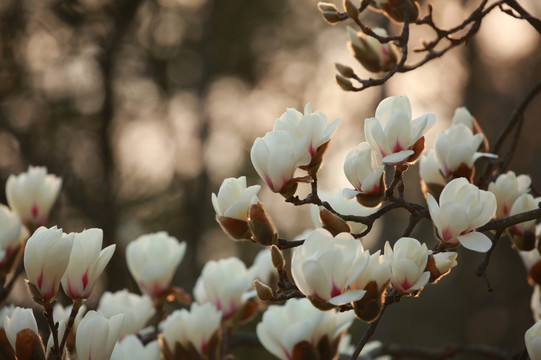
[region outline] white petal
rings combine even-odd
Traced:
[[[492,242],[485,234],[478,232],[474,231],[467,234],[463,235],[457,237],[461,245],[468,249],[479,252],[484,253],[488,251],[492,246]]]

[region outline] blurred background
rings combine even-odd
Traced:
[[[426,146],[431,147],[437,133],[447,127],[457,106],[466,106],[481,125],[492,142],[528,91],[541,79],[541,36],[524,21],[516,20],[496,9],[486,18],[477,36],[465,46],[461,46],[416,71],[395,76],[384,86],[357,93],[343,92],[334,82],[334,62],[346,63],[364,77],[369,76],[347,51],[345,22],[332,27],[324,22],[313,0],[1,0],[0,5],[0,183],[3,187],[9,174],[26,171],[28,165],[42,165],[63,179],[62,192],[48,225],[58,225],[68,232],[99,226],[104,230],[106,244],[119,243],[101,290],[137,289],[125,268],[124,245],[142,234],[164,230],[188,244],[188,250],[173,282],[190,292],[206,260],[238,255],[250,266],[259,247],[245,243],[234,243],[223,234],[215,222],[210,198],[225,177],[247,176],[249,186],[261,182],[250,163],[249,150],[255,138],[264,135],[288,106],[301,110],[306,103],[328,115],[329,121],[342,118],[319,175],[322,190],[333,191],[349,186],[341,168],[347,152],[364,139],[363,123],[384,96],[408,95],[416,117],[430,111],[437,115],[437,125],[427,134]],[[495,292],[489,293],[483,281],[473,273],[484,256],[460,250],[458,267],[437,285],[426,288],[419,298],[407,298],[389,308],[373,338],[388,342],[435,347],[450,344],[489,344],[514,352],[522,351],[524,331],[533,323],[529,305],[532,288],[527,284],[522,262],[505,237],[497,249],[487,272]],[[541,188],[539,133],[541,99],[537,98],[527,110],[523,135],[510,167],[516,172],[532,174],[534,188]],[[308,207],[294,208],[264,187],[259,195],[283,237],[293,238],[312,225]],[[481,1],[433,1],[435,23],[446,28],[460,24]],[[375,252],[387,240],[394,242],[408,223],[400,209],[384,217],[367,239]],[[423,204],[416,165],[406,173],[406,198]],[[378,13],[368,11],[363,16],[367,24],[383,26],[396,35],[401,29]],[[422,222],[413,235],[430,247],[436,245],[429,222]],[[433,36],[428,28],[413,29],[411,49]],[[524,0],[519,2],[537,17],[541,16],[541,2]],[[357,321],[353,327],[354,343],[366,326]],[[253,358],[241,351],[237,358]],[[0,202],[7,203],[2,191]],[[265,351],[254,349],[260,357]]]

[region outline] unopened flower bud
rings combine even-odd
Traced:
[[[334,65],[339,74],[346,78],[351,78],[355,75],[353,69],[350,67],[346,65],[339,63],[334,63]]]
[[[330,232],[334,236],[338,235],[339,233],[346,232],[348,233],[351,232],[351,228],[348,223],[325,208],[320,210],[319,217],[322,223],[324,228]]]
[[[253,285],[257,293],[257,296],[263,301],[270,301],[273,299],[273,295],[272,290],[269,286],[256,279],[256,280],[253,281]]]
[[[252,232],[254,241],[264,246],[268,246],[272,244],[277,238],[277,232],[269,216],[265,210],[262,203],[258,202],[254,202],[251,206],[249,210],[249,215],[248,220],[249,226]],[[258,199],[253,199],[256,201]]]
[[[333,3],[319,2],[317,5],[318,8],[320,12],[338,12],[338,10],[334,4]]]
[[[275,267],[277,271],[284,271],[285,261],[281,252],[277,246],[273,245],[272,247],[271,245],[271,257],[273,266]]]
[[[369,323],[377,319],[381,313],[383,307],[384,297],[384,292],[379,291],[376,281],[371,281],[365,286],[366,293],[361,299],[353,303],[354,312],[356,317],[362,321]]]
[[[369,0],[369,4],[377,9],[381,10],[386,16],[393,20],[397,22],[404,22],[405,20],[404,14],[405,14],[404,8],[402,0]],[[415,21],[419,16],[419,5],[417,0],[408,0],[406,4],[407,7],[406,12],[407,10],[408,21],[411,22]]]
[[[429,254],[427,264],[425,270],[430,272],[430,276],[429,283],[433,284],[437,282],[440,278],[448,274],[451,268],[456,267],[457,263],[456,259],[458,254],[455,252],[442,252],[435,254]]]
[[[514,225],[507,230],[518,250],[527,251],[534,249],[536,240],[536,225],[535,220],[530,220]],[[510,211],[510,216],[517,215],[517,214],[537,209],[540,198],[535,198],[530,194],[521,194],[515,201]]]
[[[345,10],[349,17],[353,19],[357,19],[359,15],[359,12],[357,8],[351,1],[352,0],[344,0],[343,2],[343,6]]]
[[[382,43],[377,39],[362,32],[356,32],[353,28],[349,27],[347,28],[349,41],[347,44],[350,50],[354,56],[368,71],[377,73],[391,70],[398,63],[397,48],[392,42]],[[381,28],[374,28],[373,32],[379,36],[386,37],[388,32]]]
[[[339,74],[336,74],[335,76],[335,80],[337,83],[343,90],[348,91],[353,91],[356,89],[355,88],[350,80],[343,76]]]
[[[324,11],[322,14],[325,20],[330,24],[334,24],[336,23],[344,20],[348,18],[347,17],[340,13],[332,11]]]

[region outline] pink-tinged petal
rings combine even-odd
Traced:
[[[364,295],[367,292],[364,290],[349,290],[345,292],[328,300],[329,303],[336,306],[360,300]]]
[[[426,271],[419,277],[419,278],[410,288],[410,290],[418,290],[422,288],[426,285],[428,284],[430,277],[430,272]]]
[[[470,250],[476,251],[482,253],[487,252],[492,246],[492,242],[485,234],[478,232],[474,231],[467,234],[461,235],[457,237],[457,238],[461,245]]]
[[[441,228],[441,224],[439,216],[440,212],[440,209],[438,204],[434,198],[430,193],[427,193],[427,202],[431,218],[434,224],[438,229]]]

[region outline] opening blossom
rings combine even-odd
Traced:
[[[71,299],[87,299],[90,295],[96,282],[113,255],[116,245],[114,244],[107,247],[102,250],[103,233],[102,229],[96,228],[91,228],[75,234],[73,241],[73,245],[69,260],[69,262],[62,280],[62,285],[65,292]]]
[[[245,300],[244,295],[251,286],[252,279],[252,275],[247,269],[244,263],[235,257],[225,259],[221,259],[217,261],[210,261],[206,263],[197,281],[193,290],[194,296],[197,302],[201,304],[209,302],[222,312],[224,321],[236,314],[242,307]]]
[[[391,263],[391,275],[390,280],[393,287],[401,292],[405,294],[415,294],[423,288],[429,282],[430,276],[430,272],[426,270],[429,253],[426,244],[421,244],[417,239],[406,237],[402,237],[396,241],[392,249],[387,241],[385,245],[385,257],[389,258]]]
[[[143,344],[136,335],[129,335],[115,344],[110,360],[161,360],[161,348],[157,339],[144,345]]]
[[[76,335],[77,360],[110,360],[113,349],[118,339],[124,315],[120,314],[107,319],[101,314],[95,311],[89,311],[84,317],[79,324]]]
[[[28,239],[24,252],[24,265],[28,281],[40,295],[42,299],[50,299],[54,297],[57,292],[61,282],[61,279],[67,268],[72,248],[74,237],[73,233],[67,235],[60,229],[55,226],[49,229],[42,226],[36,230],[32,236]]]
[[[348,233],[342,233],[334,237],[327,230],[318,229],[309,234],[302,246],[294,249],[291,262],[291,271],[295,282],[302,293],[306,295],[315,306],[323,310],[329,309],[335,306],[359,300],[365,294],[365,290],[353,290],[349,287],[368,264],[369,253],[363,249],[361,242]]]
[[[291,196],[296,191],[297,183],[293,180],[295,171],[298,167],[308,165],[311,161],[311,157],[308,150],[309,140],[307,136],[303,136],[299,138],[284,130],[275,130],[267,132],[263,138],[258,137],[252,146],[250,154],[252,163],[257,173],[266,183],[273,192],[280,193],[286,196]]]
[[[412,120],[412,111],[410,103],[406,96],[393,96],[382,100],[376,109],[375,117],[365,119],[364,131],[367,140],[371,147],[381,155],[383,163],[389,165],[400,165],[416,161],[424,148],[424,138],[423,134],[435,124],[435,114],[426,114]]]
[[[47,173],[46,167],[39,167],[29,166],[28,171],[17,175],[10,175],[6,184],[6,193],[8,205],[20,218],[23,223],[29,227],[34,229],[45,224],[52,206],[59,193],[62,181],[59,177]]]
[[[526,221],[516,224],[508,228],[507,230],[511,237],[515,246],[520,250],[527,251],[534,249],[536,244],[536,220]],[[510,211],[509,216],[517,215],[517,214],[533,210],[538,209],[541,198],[535,198],[530,194],[524,193],[517,198],[513,204]]]
[[[21,236],[27,235],[28,231],[22,225],[19,217],[6,206],[0,203],[0,268],[8,264],[15,251],[22,242]]]
[[[354,56],[368,71],[376,73],[390,70],[397,64],[398,58],[398,51],[396,46],[391,41],[383,44],[373,37],[368,35],[361,31],[357,32],[352,28],[348,26],[347,29],[348,40],[347,45],[349,49]],[[377,27],[373,29],[375,34],[386,38],[388,35],[386,30],[382,28]]]
[[[173,276],[177,268],[184,256],[186,249],[186,243],[178,241],[175,237],[169,236],[165,231],[143,235],[128,244],[126,251],[126,258],[128,267],[131,274],[137,282],[142,292],[152,297],[158,297],[164,294],[169,287]]]
[[[316,359],[318,346],[322,341],[327,342],[331,349],[336,353],[342,335],[350,326],[354,319],[352,312],[337,312],[333,310],[324,312],[317,309],[306,299],[290,299],[283,305],[270,305],[263,315],[262,320],[257,326],[256,330],[258,338],[264,347],[271,353],[282,360]],[[306,341],[313,350],[313,355],[304,353],[299,357],[294,357],[295,346]],[[307,348],[301,351],[309,351]]]
[[[211,354],[215,356],[218,349],[220,338],[220,329],[222,314],[213,304],[209,303],[204,304],[192,303],[190,307],[190,312],[186,309],[177,310],[170,314],[163,323],[163,336],[166,346],[166,351],[170,351],[174,356],[170,358],[177,359],[190,357],[181,355],[190,353],[191,344],[199,354],[212,359]],[[180,351],[183,353],[177,353],[177,345],[181,347]]]
[[[235,240],[246,239],[251,239],[251,233],[248,223],[248,212],[251,205],[251,201],[254,196],[257,200],[257,194],[261,187],[260,185],[246,186],[246,176],[236,178],[228,178],[223,181],[217,195],[213,192],[211,198],[214,209],[216,213],[216,219],[226,234]]]
[[[7,338],[14,352],[19,355],[21,351],[30,350],[28,347],[35,346],[35,341],[32,345],[28,340],[28,337],[24,334],[19,334],[22,332],[29,332],[33,339],[40,342],[36,345],[43,347],[40,340],[38,327],[32,309],[16,307],[11,314],[4,317],[3,327]],[[17,343],[23,347],[17,348]],[[19,339],[25,341],[16,341]]]
[[[450,247],[455,247],[461,245],[471,250],[479,252],[486,252],[491,248],[492,242],[487,236],[482,233],[475,231],[475,229],[484,225],[493,217],[496,210],[496,198],[491,192],[478,189],[475,185],[471,184],[464,178],[457,178],[448,183],[443,190],[440,196],[438,204],[432,195],[428,194],[427,199],[430,214],[433,222],[436,228],[437,237],[446,245]]]
[[[512,171],[508,171],[507,173],[499,175],[497,179],[489,184],[487,189],[495,195],[497,202],[496,218],[503,218],[509,216],[511,208],[518,197],[528,192],[531,184],[531,177],[523,174],[518,176]]]

